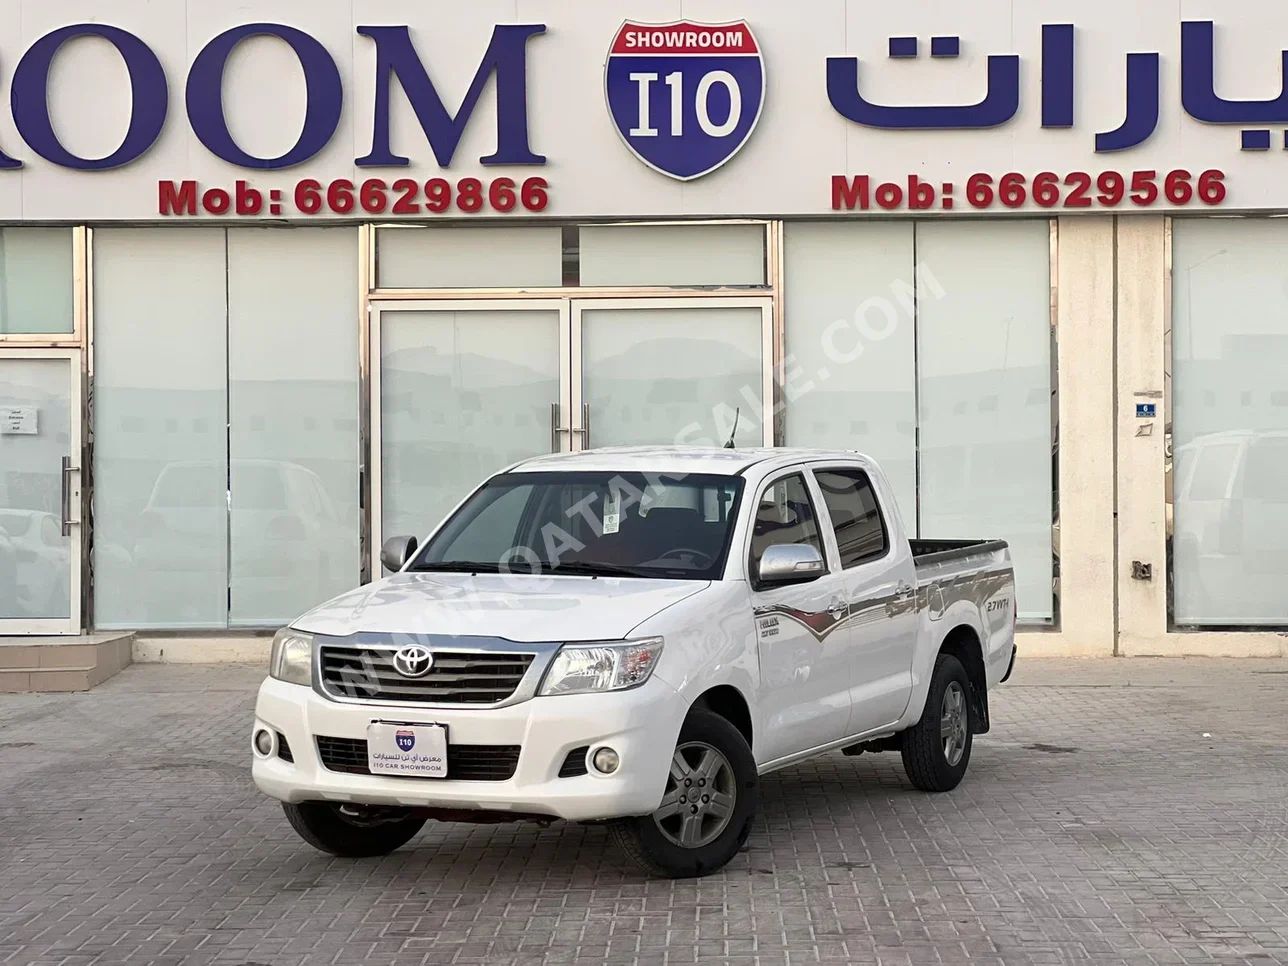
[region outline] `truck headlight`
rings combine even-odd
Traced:
[[[664,644],[662,637],[629,641],[564,645],[555,657],[545,677],[539,693],[546,695],[615,691],[636,687],[648,680],[660,657]]]
[[[289,683],[306,686],[312,686],[312,658],[313,636],[287,627],[281,630],[275,635],[271,650],[269,674],[272,678]]]

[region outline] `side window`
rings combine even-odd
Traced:
[[[807,544],[813,546],[823,555],[816,517],[803,476],[796,474],[773,482],[764,489],[760,497],[753,529],[751,558],[754,571],[766,549],[777,544]]]
[[[822,492],[836,535],[842,568],[850,568],[864,561],[884,556],[889,546],[888,533],[870,480],[864,471],[835,469],[815,472],[815,477]]]

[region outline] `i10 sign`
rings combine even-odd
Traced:
[[[656,171],[686,182],[714,171],[733,157],[754,131],[765,100],[765,73],[759,45],[745,21],[722,24],[700,24],[686,21],[664,24],[644,24],[626,21],[617,33],[606,64],[605,83],[609,111],[620,136],[635,155]]]

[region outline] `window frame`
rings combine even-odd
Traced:
[[[754,592],[764,592],[767,588],[759,580],[754,555],[754,545],[755,527],[761,499],[767,489],[792,476],[800,476],[812,511],[818,532],[818,550],[825,563],[826,570],[822,577],[838,572],[838,560],[827,536],[830,531],[830,518],[821,513],[821,494],[807,464],[797,464],[777,471],[763,480],[755,492],[755,502],[751,505],[748,520],[744,558],[748,582]]]
[[[835,546],[838,571],[844,572],[864,565],[882,560],[890,556],[893,550],[893,543],[889,526],[880,495],[867,467],[857,464],[826,464],[808,467],[823,506],[827,509],[828,528]],[[849,565],[845,565],[831,510],[827,505],[825,491],[816,475],[829,472],[853,473],[860,475],[867,484],[874,501],[883,537],[884,549],[879,553],[869,554]]]

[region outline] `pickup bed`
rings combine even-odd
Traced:
[[[425,540],[400,536],[386,541],[380,558],[391,574],[318,607],[278,633],[252,728],[253,776],[307,843],[343,857],[384,854],[409,842],[429,819],[478,822],[559,819],[608,823],[625,851],[650,872],[668,877],[702,875],[726,865],[746,840],[758,807],[759,776],[824,753],[898,751],[912,785],[929,792],[950,792],[967,771],[974,736],[989,730],[989,691],[1008,677],[1014,660],[1015,582],[1005,541],[908,539],[888,482],[874,461],[850,452],[623,448],[535,458],[484,480]]]

